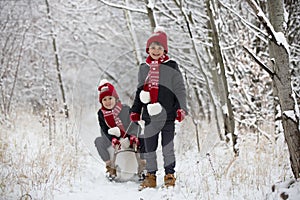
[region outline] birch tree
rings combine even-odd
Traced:
[[[289,49],[286,38],[284,34],[284,7],[283,0],[278,0],[268,1],[269,12],[270,20],[265,16],[258,5],[252,0],[247,0],[249,4],[255,12],[258,18],[264,26],[270,36],[269,48],[270,58],[272,62],[272,74],[271,74],[274,86],[277,92],[279,101],[285,138],[289,150],[291,166],[294,176],[296,179],[300,177],[300,152],[299,107],[298,107],[295,94],[291,85],[291,74],[289,64]]]

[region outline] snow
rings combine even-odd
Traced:
[[[252,133],[239,134],[239,154],[237,158],[232,152],[232,144],[220,141],[212,125],[207,123],[199,122],[200,131],[199,136],[200,152],[198,152],[195,131],[192,124],[192,120],[188,117],[181,123],[176,123],[176,131],[175,142],[177,162],[176,171],[176,187],[167,189],[159,187],[163,184],[163,166],[160,147],[158,151],[158,158],[159,170],[157,174],[158,187],[154,189],[146,189],[138,192],[139,183],[132,181],[118,183],[108,181],[105,176],[105,167],[97,153],[93,142],[99,131],[95,110],[91,105],[81,118],[76,119],[76,131],[69,133],[70,137],[66,137],[64,120],[56,116],[56,132],[51,136],[55,138],[51,147],[48,145],[49,135],[49,130],[43,128],[43,124],[39,122],[41,118],[28,113],[18,113],[11,119],[14,123],[6,127],[2,125],[2,136],[8,143],[6,149],[9,155],[2,157],[1,166],[1,177],[6,177],[6,187],[11,188],[0,195],[6,200],[15,199],[21,199],[30,196],[34,199],[72,200],[77,199],[83,200],[95,199],[108,200],[115,199],[130,200],[134,199],[143,200],[169,199],[176,200],[187,199],[191,200],[206,199],[221,200],[244,199],[255,199],[278,200],[283,193],[289,196],[288,200],[295,200],[300,199],[300,182],[295,182],[292,177],[288,156],[288,152],[283,135],[279,135],[277,139],[273,141]],[[73,141],[70,143],[72,134],[80,142],[75,149]],[[13,172],[13,178],[7,177]]]
[[[123,6],[121,5],[108,2],[109,1],[99,0],[106,5],[108,5],[112,7],[125,9],[126,10],[138,12],[144,13],[148,13],[144,10],[138,9],[129,7],[127,6]]]
[[[291,95],[294,100],[294,105],[295,103],[294,110],[288,110],[283,112],[283,114],[292,120],[297,123],[298,122],[300,118],[300,114],[299,107],[297,102],[297,98],[295,92],[292,92],[292,95]],[[298,129],[300,130],[300,123]]]
[[[58,200],[79,199],[101,199],[106,200],[115,199],[130,200],[134,199],[145,200],[168,199],[176,200],[189,199],[218,199],[222,200],[231,199],[279,199],[279,195],[284,191],[291,197],[288,199],[299,199],[300,195],[299,187],[299,183],[290,188],[288,184],[276,184],[274,192],[271,192],[271,185],[267,186],[262,183],[266,181],[263,171],[270,174],[265,174],[269,178],[271,182],[275,180],[276,172],[273,179],[271,173],[276,171],[274,171],[265,165],[260,165],[261,169],[255,169],[254,165],[260,163],[253,163],[251,160],[260,155],[251,154],[247,159],[244,157],[239,158],[233,157],[229,160],[225,158],[225,154],[229,153],[228,148],[223,144],[216,148],[214,153],[209,154],[206,158],[201,156],[193,149],[178,156],[177,179],[177,184],[175,188],[167,189],[163,189],[159,187],[163,182],[163,174],[161,168],[157,177],[158,187],[154,189],[146,189],[142,191],[137,191],[138,183],[134,182],[116,183],[110,182],[105,178],[104,165],[100,163],[92,156],[87,157],[87,164],[79,180],[78,179],[71,190],[66,189],[55,194],[54,199]],[[219,163],[214,159],[223,160],[224,163],[224,158],[229,162],[223,166]],[[262,155],[260,161],[266,159],[266,155]],[[241,168],[234,167],[234,165],[242,165]],[[219,158],[213,157],[219,154]],[[239,175],[232,175],[237,172]]]
[[[274,30],[274,35],[278,44],[278,45],[282,45],[286,50],[289,55],[290,55],[289,46],[291,45],[289,45],[285,36],[283,32],[275,32]]]
[[[154,0],[149,0],[148,4],[147,5],[148,8],[152,10],[154,9],[155,4]]]
[[[263,20],[267,25],[274,36],[276,38],[274,38],[278,45],[282,45],[290,56],[289,45],[285,36],[283,32],[276,32],[273,26],[269,20],[259,6],[253,1],[252,0],[252,4],[256,6],[256,8],[258,11],[257,16],[261,17]]]
[[[293,100],[294,98],[295,110],[294,110],[296,121],[299,120],[300,120],[300,111],[299,106],[297,102],[297,96],[295,92],[293,90],[292,95]],[[300,123],[297,124],[299,124],[298,128],[300,131]]]
[[[118,183],[110,182],[105,178],[104,172],[104,167],[97,162],[93,157],[89,157],[90,164],[86,170],[84,174],[85,177],[89,177],[78,182],[70,193],[68,192],[56,195],[54,199],[60,200],[77,199],[99,199],[103,200],[116,199],[120,198],[125,200],[130,199],[145,199],[163,199],[163,196],[170,196],[174,195],[173,192],[180,193],[180,188],[173,189],[173,191],[168,193],[164,192],[160,189],[150,189],[139,192],[137,183],[133,182]],[[184,199],[182,195],[178,195],[175,199]],[[161,182],[157,184],[162,184]]]
[[[294,121],[295,122],[297,122],[296,115],[295,116],[295,111],[293,110],[287,110],[289,111],[284,111],[283,114]]]

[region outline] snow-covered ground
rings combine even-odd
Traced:
[[[134,182],[116,183],[107,181],[104,174],[104,167],[100,165],[93,158],[89,157],[88,160],[89,164],[86,169],[86,170],[82,175],[81,179],[78,179],[72,189],[67,189],[55,193],[54,198],[56,200],[70,200],[77,199],[88,200],[92,199],[107,200],[121,199],[124,200],[130,200],[134,199],[139,200],[181,200],[186,199],[188,200],[193,199],[197,200],[206,199],[235,200],[242,199],[265,199],[272,200],[279,199],[281,193],[284,192],[289,195],[289,199],[294,200],[298,200],[300,196],[300,186],[299,182],[291,187],[293,188],[287,188],[288,182],[277,185],[278,189],[274,192],[271,191],[271,186],[262,186],[258,183],[256,188],[250,185],[247,188],[247,184],[241,182],[236,184],[234,189],[229,182],[220,180],[216,183],[212,174],[211,182],[203,181],[199,175],[190,173],[190,177],[183,177],[183,172],[178,172],[177,177],[178,181],[176,187],[171,189],[165,189],[158,187],[155,189],[146,189],[142,191],[137,191],[138,183]],[[159,173],[158,177],[158,185],[162,185],[163,174]],[[195,168],[199,168],[198,167],[195,163]],[[190,172],[194,172],[192,168]],[[217,188],[215,184],[219,184]]]
[[[163,184],[163,170],[161,167],[157,175],[158,185],[156,189],[146,189],[142,191],[138,191],[138,183],[132,181],[121,183],[109,182],[105,177],[105,172],[103,163],[98,160],[96,155],[89,154],[86,158],[86,168],[82,171],[81,178],[76,181],[72,189],[67,189],[56,193],[54,199],[58,200],[79,199],[96,199],[110,200],[117,199],[130,200],[134,199],[141,200],[180,200],[185,199],[192,200],[211,199],[215,200],[250,199],[281,199],[280,196],[284,192],[293,200],[300,199],[300,186],[299,182],[291,187],[288,184],[291,180],[281,183],[279,182],[290,176],[288,163],[286,158],[281,158],[283,150],[287,151],[283,142],[281,146],[276,147],[268,142],[261,144],[255,144],[256,140],[242,142],[240,156],[234,157],[229,146],[222,142],[218,142],[214,137],[206,139],[203,145],[204,151],[207,150],[205,154],[198,152],[192,137],[189,138],[185,136],[186,132],[176,134],[177,158],[177,184],[175,188],[167,189],[159,187]],[[158,160],[162,167],[161,157]],[[187,123],[184,127],[188,127]],[[274,191],[272,193],[272,186]]]
[[[159,187],[163,182],[163,173],[161,157],[159,157],[159,171],[157,175],[158,187],[154,189],[146,189],[138,192],[138,183],[132,181],[121,183],[109,182],[105,176],[105,168],[95,150],[92,140],[92,134],[86,139],[82,131],[78,137],[81,142],[73,147],[74,141],[65,135],[65,130],[57,128],[54,143],[49,147],[49,136],[42,122],[38,122],[39,118],[23,113],[14,119],[14,124],[4,127],[1,132],[1,180],[1,199],[5,200],[16,199],[45,199],[66,200],[70,199],[87,200],[93,199],[106,200],[120,199],[127,200],[158,200],[207,199],[218,200],[263,199],[270,200],[281,199],[280,196],[288,195],[289,200],[300,200],[300,182],[290,185],[292,175],[290,169],[287,148],[281,135],[276,141],[271,141],[260,135],[254,134],[241,134],[239,140],[240,156],[234,157],[230,145],[219,141],[217,136],[211,132],[211,125],[202,125],[200,136],[200,152],[198,152],[195,134],[189,118],[183,123],[177,126],[177,134],[175,140],[177,160],[176,174],[177,180],[175,188],[166,189]],[[64,127],[64,121],[57,119],[56,127]],[[69,130],[76,129],[71,126],[67,126]],[[161,149],[158,149],[158,155],[161,155]],[[78,131],[71,132],[67,134],[74,134]],[[99,130],[89,130],[95,133]]]

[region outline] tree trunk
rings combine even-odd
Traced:
[[[287,143],[290,155],[291,167],[295,178],[300,178],[300,139],[299,122],[299,118],[295,110],[296,106],[296,98],[293,93],[291,85],[291,75],[289,65],[289,55],[286,48],[272,41],[269,43],[270,55],[270,59],[274,60],[273,65],[273,70],[275,74],[273,81],[274,85],[276,88],[281,109],[282,117],[282,122],[284,130],[285,139]],[[275,32],[284,32],[284,7],[283,0],[273,0],[268,2],[270,21],[274,28]]]
[[[216,27],[214,18],[213,13],[216,13],[212,10],[213,6],[211,0],[207,0],[206,3],[207,11],[209,19],[211,31],[211,35],[213,44],[213,46],[211,49],[212,54],[214,57],[215,64],[214,68],[219,68],[220,72],[219,77],[220,75],[221,79],[218,79],[216,83],[218,88],[222,112],[224,121],[225,135],[231,134],[232,138],[233,149],[235,154],[238,155],[238,149],[236,148],[237,140],[237,136],[235,133],[235,125],[233,112],[232,105],[229,95],[229,91],[228,86],[226,75],[225,66],[222,54],[221,49],[217,27]]]
[[[137,37],[135,31],[136,31],[134,27],[132,17],[130,11],[131,13],[131,11],[124,9],[125,18],[126,18],[127,25],[130,35],[133,45],[134,49],[133,50],[134,56],[136,60],[136,64],[137,68],[142,62],[142,58],[138,52],[139,52],[139,47]],[[129,3],[128,0],[125,0],[126,6],[130,4]]]
[[[51,24],[51,30],[52,42],[55,59],[55,62],[58,79],[61,92],[62,96],[64,111],[65,117],[67,118],[69,117],[69,113],[67,104],[66,100],[64,87],[61,74],[61,70],[60,61],[59,61],[57,45],[55,33],[54,33],[52,25],[54,24]],[[47,14],[49,22],[51,23],[52,21],[50,9],[50,6],[48,0],[45,0],[45,2],[47,10]]]
[[[283,0],[276,0],[268,1],[269,13],[270,17],[270,21],[263,15],[261,10],[253,0],[246,0],[256,13],[257,16],[262,23],[265,27],[271,39],[269,43],[270,60],[272,61],[273,65],[273,72],[272,76],[273,84],[278,96],[282,118],[282,124],[283,126],[285,139],[289,150],[291,166],[293,174],[296,179],[300,177],[300,130],[299,116],[297,111],[298,107],[295,95],[292,88],[291,83],[291,74],[289,64],[289,51],[288,47],[282,37],[278,40],[277,35],[281,33],[283,36],[284,28],[284,7]]]
[[[197,47],[193,34],[189,20],[190,19],[192,19],[192,16],[188,17],[183,6],[183,2],[178,3],[176,0],[174,0],[174,3],[177,5],[181,12],[184,18],[189,34],[193,48],[193,50],[195,54],[198,68],[205,81],[206,88],[211,101],[212,101],[212,104],[214,112],[214,116],[216,123],[218,134],[220,140],[224,140],[222,137],[220,124],[218,119],[217,104],[217,100],[215,100],[214,96],[210,87],[209,78],[206,74],[203,67],[202,67],[199,55],[201,55],[200,54],[197,49]]]
[[[156,25],[155,17],[153,12],[153,8],[150,6],[154,6],[148,1],[150,0],[145,0],[147,12],[148,18],[149,18],[152,30],[152,32],[155,28],[157,24]]]

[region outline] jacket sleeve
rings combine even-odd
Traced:
[[[178,66],[176,62],[174,62],[175,68],[177,72],[175,74],[173,78],[173,85],[174,93],[177,99],[179,106],[178,104],[178,108],[179,108],[183,109],[186,113],[187,115],[188,113],[188,112],[186,100],[186,90],[183,77],[181,71],[180,71]]]
[[[99,110],[98,113],[98,120],[101,130],[102,136],[103,136],[107,137],[110,141],[112,140],[112,136],[108,134],[108,130],[109,128],[106,123],[104,119],[104,118],[103,114],[101,110]]]

